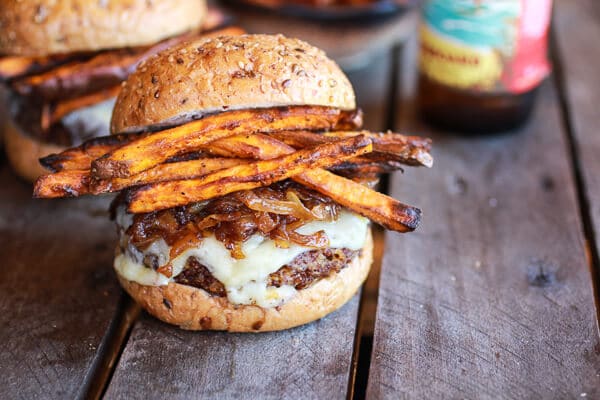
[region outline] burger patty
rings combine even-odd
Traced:
[[[319,279],[328,277],[346,267],[360,252],[359,250],[352,250],[345,248],[326,248],[328,249],[313,250],[302,253],[268,277],[267,286],[280,287],[284,285],[294,286],[298,290],[304,289]],[[181,273],[174,278],[175,282],[186,285],[200,288],[215,296],[226,297],[224,285],[211,274],[207,267],[203,265],[194,257],[190,257]]]

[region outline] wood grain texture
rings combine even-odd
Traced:
[[[359,301],[358,295],[341,309],[317,322],[288,331],[262,334],[231,334],[219,332],[186,332],[159,322],[144,314],[134,328],[106,393],[106,398],[134,398],[146,399],[161,398],[182,399],[186,398],[311,399],[342,399],[346,397],[351,368]],[[389,90],[386,86],[389,69],[388,59],[384,58],[369,69],[352,73],[349,77],[355,85],[359,104],[365,111],[365,126],[377,130],[383,128],[385,101]]]
[[[593,0],[582,0],[576,1],[558,0],[555,4],[554,32],[560,63],[568,118],[583,182],[586,201],[584,213],[589,215],[593,243],[596,247],[596,258],[600,250],[600,108],[600,79],[598,73],[598,62],[600,62],[600,47],[598,43],[600,36],[600,2]]]
[[[161,399],[215,398],[224,399],[323,399],[340,399],[345,397],[358,301],[356,295],[351,302],[335,313],[317,322],[288,331],[257,334],[234,334],[219,332],[188,332],[169,326],[150,317],[145,314],[134,328],[106,394],[106,399]]]
[[[114,314],[120,291],[110,268],[112,261],[115,236],[114,228],[107,216],[108,199],[85,199],[52,201],[31,199],[31,185],[23,183],[13,176],[6,165],[1,165],[0,170],[0,248],[3,275],[0,281],[0,341],[2,348],[0,355],[0,398],[31,399],[37,398],[52,399],[74,398],[81,395],[98,355],[104,335]]]
[[[404,127],[434,137],[434,170],[408,170],[403,176],[396,174],[392,182],[392,196],[424,209],[423,223],[419,230],[409,235],[389,234],[386,241],[368,392],[368,399],[436,398],[519,399],[528,398],[561,399],[600,396],[600,347],[590,274],[586,260],[571,171],[554,88],[547,82],[541,89],[533,119],[523,130],[504,136],[467,138],[438,134],[419,124],[409,123]]]

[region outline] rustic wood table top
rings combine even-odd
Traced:
[[[107,212],[109,198],[33,201],[30,186],[12,176],[4,158],[0,161],[0,250],[3,276],[0,280],[0,397],[14,399],[108,398],[129,399],[246,398],[250,399],[433,398],[538,399],[600,398],[600,349],[597,302],[600,285],[600,82],[595,61],[600,61],[600,2],[593,0],[556,0],[552,39],[553,75],[542,85],[531,122],[510,134],[469,138],[438,132],[418,121],[414,113],[415,39],[378,55],[370,67],[350,74],[369,129],[417,133],[434,138],[434,169],[408,169],[389,178],[387,189],[394,197],[424,209],[424,220],[417,232],[406,235],[376,231],[378,256],[366,288],[343,308],[315,323],[287,331],[263,334],[230,334],[218,332],[185,332],[146,316],[120,289],[111,268],[116,234]]]

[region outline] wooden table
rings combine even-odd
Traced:
[[[420,206],[425,212],[422,227],[412,235],[385,233],[385,252],[365,289],[341,310],[315,323],[285,332],[261,334],[192,333],[168,326],[145,315],[120,291],[111,268],[116,231],[107,217],[108,198],[49,201],[31,200],[31,187],[13,177],[3,159],[0,168],[0,246],[3,276],[0,280],[0,397],[14,399],[91,397],[148,399],[163,398],[287,398],[291,399],[388,398],[516,398],[600,398],[600,349],[597,308],[600,235],[600,83],[595,62],[600,60],[600,3],[594,0],[557,0],[554,28],[554,75],[542,87],[532,120],[520,131],[492,137],[466,138],[437,132],[415,120],[413,106],[415,41],[381,56],[369,69],[351,73],[369,128],[417,132],[434,138],[435,169],[410,169],[389,179],[389,192],[402,201]],[[378,248],[383,247],[383,235],[378,231]],[[380,263],[382,279],[377,289]]]

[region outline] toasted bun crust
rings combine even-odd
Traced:
[[[113,112],[111,127],[113,133],[138,130],[151,125],[171,124],[208,113],[226,110],[298,105],[329,106],[349,110],[356,108],[354,91],[349,81],[337,64],[326,56],[324,52],[300,40],[287,38],[281,35],[243,35],[199,40],[182,44],[158,54],[142,63],[123,85]]]
[[[370,230],[361,256],[353,260],[351,264],[339,272],[319,281],[307,288],[298,291],[295,296],[278,308],[265,308],[247,305],[233,306],[226,298],[214,297],[201,289],[175,283],[164,286],[144,286],[126,279],[117,273],[120,282],[124,289],[148,312],[163,321],[188,330],[224,330],[232,332],[254,332],[282,330],[308,323],[321,318],[343,306],[356,292],[367,276],[373,259],[373,244]]]
[[[27,56],[42,56],[51,54],[80,51],[87,51],[149,44],[200,26],[206,14],[206,5],[204,0],[43,0],[35,1],[3,0],[0,4],[0,53]]]
[[[2,131],[6,155],[8,160],[16,174],[28,181],[33,182],[41,175],[50,173],[39,164],[40,158],[53,153],[58,153],[66,149],[64,147],[50,143],[46,143],[38,140],[28,135],[19,128],[11,118],[6,118],[3,122]]]

